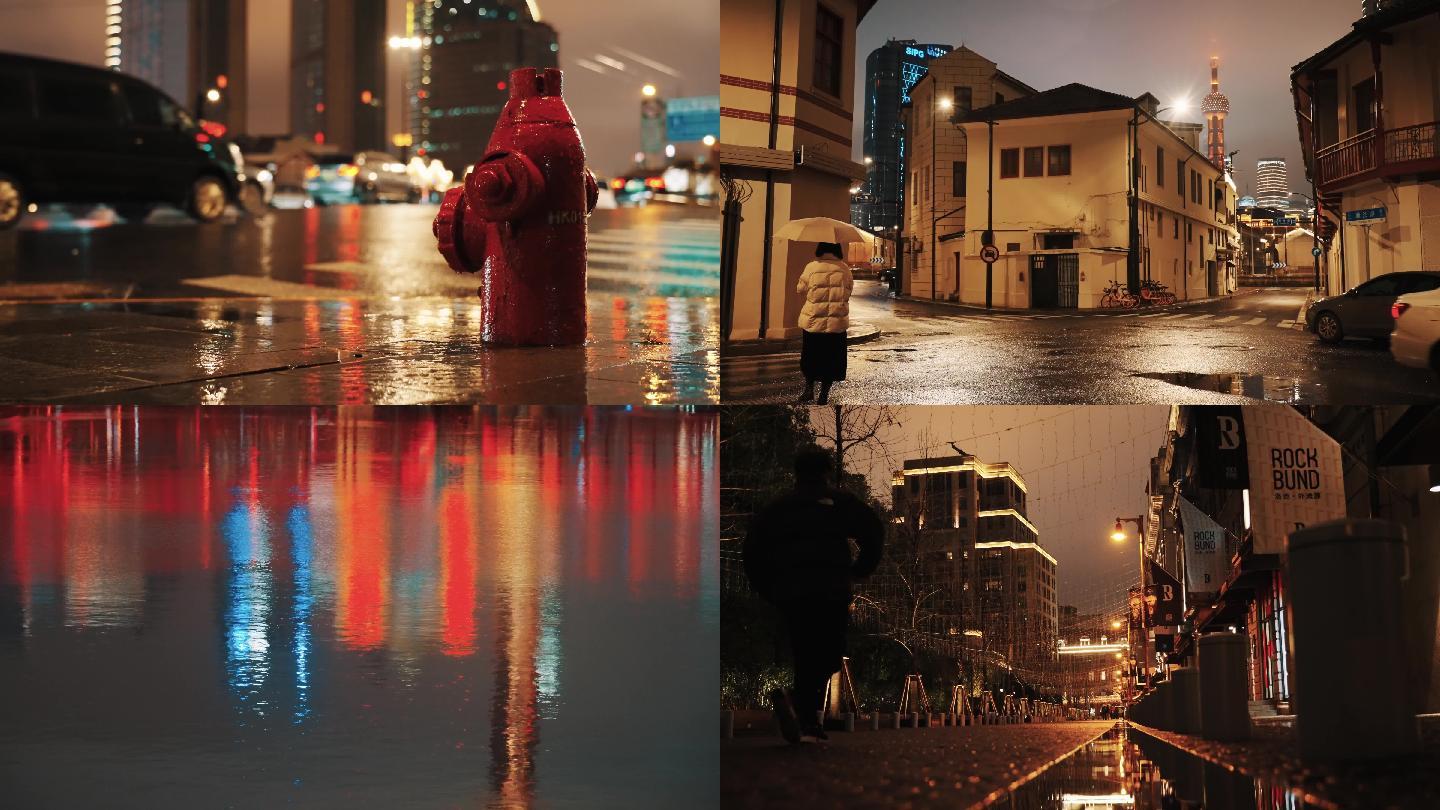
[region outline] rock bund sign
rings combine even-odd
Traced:
[[[1283,553],[1289,534],[1308,525],[1345,517],[1342,456],[1339,444],[1292,408],[1278,405],[1242,406],[1248,463],[1250,490],[1249,501],[1254,552],[1268,554]]]

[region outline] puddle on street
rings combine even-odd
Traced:
[[[1124,723],[1120,724],[989,806],[1019,810],[1039,810],[1083,808],[1141,808],[1203,810],[1319,810],[1280,785],[1255,779],[1208,762],[1143,733],[1128,730]]]
[[[1301,384],[1298,379],[1289,377],[1271,378],[1258,374],[1174,372],[1142,372],[1130,376],[1157,380],[1188,388],[1287,403],[1299,402],[1302,398]]]

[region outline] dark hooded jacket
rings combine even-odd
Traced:
[[[848,604],[853,580],[871,575],[879,563],[883,542],[883,523],[873,509],[849,492],[820,487],[802,487],[765,506],[751,521],[743,549],[743,562],[752,587],[765,599],[778,605],[797,600],[830,599]],[[851,539],[858,545],[858,553],[852,554]]]

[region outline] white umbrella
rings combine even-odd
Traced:
[[[849,223],[826,217],[812,217],[794,220],[785,224],[774,233],[773,238],[777,240],[786,239],[799,242],[834,243],[866,242],[865,233]]]

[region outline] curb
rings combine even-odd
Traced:
[[[1230,295],[1178,301],[1174,304],[1162,306],[1140,307],[1131,309],[1079,308],[1067,311],[1082,315],[1118,312],[1161,312],[1220,301],[1231,300],[1251,294],[1257,293],[1266,288],[1240,288]],[[1025,314],[1052,311],[1026,308],[993,307],[989,309],[977,305],[971,304],[906,296],[896,296],[893,300],[940,306],[970,311],[980,314]]]
[[[802,338],[791,338],[781,341],[759,340],[732,341],[722,345],[721,352],[722,357],[748,356],[785,353],[801,350]],[[850,326],[847,332],[847,346],[873,341],[882,335],[879,327],[863,322]]]

